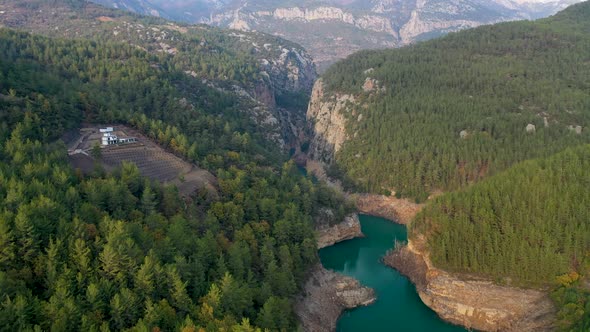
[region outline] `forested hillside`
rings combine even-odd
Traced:
[[[127,43],[130,50],[141,50],[149,55],[150,65],[164,70],[173,71],[178,77],[187,76],[212,89],[232,94],[241,105],[242,111],[249,113],[259,126],[265,127],[266,136],[279,142],[292,140],[297,134],[290,131],[293,126],[304,127],[297,122],[303,121],[308,95],[316,76],[315,68],[309,55],[298,45],[280,38],[256,32],[238,32],[199,25],[190,25],[171,22],[159,18],[138,16],[124,11],[105,8],[82,0],[8,0],[0,3],[0,25],[52,37],[83,39],[108,43]]]
[[[272,330],[295,330],[296,324],[290,303],[307,270],[317,259],[312,217],[321,207],[332,208],[340,218],[348,211],[342,200],[329,190],[300,175],[296,168],[269,142],[249,114],[242,112],[234,94],[221,92],[187,76],[166,57],[162,58],[134,46],[114,42],[52,39],[1,29],[0,39],[0,327],[13,331],[38,329],[61,331],[154,330],[197,329],[253,331],[255,326]],[[162,186],[141,177],[135,166],[129,164],[109,175],[98,167],[92,175],[85,176],[73,171],[68,164],[65,146],[57,139],[67,130],[78,127],[82,122],[125,123],[134,126],[172,151],[208,169],[218,177],[220,196],[216,198],[201,193],[185,201],[180,198],[175,188]]]
[[[460,192],[447,194],[438,198],[416,217],[411,230],[411,236],[426,235],[431,259],[436,266],[451,271],[479,274],[501,282],[510,282],[519,285],[552,285],[557,282],[570,289],[557,291],[558,303],[562,305],[562,319],[574,321],[586,316],[579,326],[581,331],[590,327],[590,314],[588,289],[581,291],[584,284],[580,276],[588,276],[590,270],[590,187],[590,145],[569,148],[551,157],[526,161]],[[578,286],[580,290],[580,296],[571,294]]]
[[[463,191],[443,195],[425,209],[414,222],[413,231],[428,234],[433,262],[439,266],[454,270],[481,272],[499,279],[504,277],[531,282],[544,282],[566,272],[585,256],[590,248],[590,208],[590,194],[588,188],[590,181],[590,145],[567,149],[567,150],[549,158],[524,162],[504,172],[483,181]]]
[[[323,76],[327,91],[324,98],[344,94],[354,94],[356,102],[347,108],[347,141],[336,156],[336,164],[364,190],[376,192],[393,189],[400,195],[424,200],[433,190],[454,190],[506,169],[517,162],[532,158],[545,157],[571,146],[590,142],[590,3],[586,2],[571,7],[551,18],[530,22],[505,23],[452,34],[443,38],[396,50],[360,52],[331,67]],[[367,89],[366,82],[377,84]]]

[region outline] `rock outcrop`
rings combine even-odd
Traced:
[[[377,195],[371,194],[357,194],[352,197],[356,203],[357,208],[361,213],[374,216],[385,218],[401,224],[407,225],[424,206],[424,204],[418,204],[406,199],[398,199],[392,196]]]
[[[317,77],[316,69],[312,59],[304,49],[297,46],[289,46],[281,44],[275,45],[267,43],[255,49],[260,53],[272,51],[277,54],[272,57],[259,59],[261,74],[265,79],[255,87],[260,91],[255,90],[254,99],[263,104],[277,121],[282,141],[287,144],[286,147],[298,147],[305,128],[306,109],[287,109],[279,100],[291,99],[309,95]]]
[[[359,50],[396,47],[449,32],[495,22],[513,20],[534,19],[551,15],[571,4],[583,0],[492,0],[488,1],[468,0],[448,0],[444,1],[428,0],[392,0],[302,1],[298,2],[279,0],[265,2],[241,0],[228,1],[214,0],[174,1],[161,8],[153,5],[153,1],[143,0],[91,0],[105,5],[129,10],[145,14],[172,18],[178,21],[185,21],[193,23],[203,23],[247,31],[261,31],[284,37],[302,44],[312,53],[317,64],[322,68]]]
[[[364,287],[355,279],[327,270],[319,264],[311,270],[310,275],[304,287],[303,293],[298,298],[295,305],[295,312],[305,331],[314,332],[328,332],[335,331],[337,321],[341,314],[344,310],[371,304],[376,300],[374,292],[371,288]]]
[[[392,28],[391,21],[385,17],[374,15],[364,15],[356,16],[345,9],[334,7],[321,6],[316,8],[301,8],[297,7],[285,8],[278,8],[273,11],[259,11],[251,14],[251,18],[261,18],[267,16],[271,16],[275,19],[286,20],[297,20],[307,22],[322,20],[330,20],[339,21],[356,27],[362,29],[377,32],[382,32],[397,36],[397,32]]]
[[[583,128],[582,126],[578,125],[569,125],[568,128],[570,131],[574,132],[579,135],[582,134]]]
[[[404,45],[410,44],[422,35],[435,31],[441,32],[446,31],[455,31],[475,27],[480,25],[484,22],[474,20],[458,19],[440,19],[433,17],[428,12],[423,10],[426,1],[418,0],[417,3],[418,8],[416,10],[412,11],[410,19],[403,25],[399,31],[401,42]],[[486,23],[495,23],[494,21]],[[500,21],[503,19],[499,19],[496,21]]]
[[[307,113],[307,118],[313,133],[313,137],[310,145],[309,154],[311,158],[329,163],[333,160],[334,156],[340,149],[348,137],[346,130],[346,121],[345,112],[350,112],[350,106],[356,102],[354,96],[345,94],[337,94],[330,97],[325,97],[323,81],[320,78],[315,84],[312,93],[310,102]]]
[[[256,52],[262,53],[272,51],[276,56],[260,59],[260,67],[262,75],[268,75],[272,84],[272,88],[278,96],[285,93],[299,93],[310,94],[317,77],[315,66],[311,57],[304,48],[296,46],[288,46],[281,43],[276,44],[265,44],[261,47],[256,47]]]
[[[528,133],[532,133],[536,132],[536,126],[532,124],[528,124],[525,128],[525,131]]]
[[[316,231],[317,237],[317,243],[318,249],[330,246],[339,242],[363,236],[359,219],[357,214],[355,213],[345,217],[344,221],[341,222],[332,226],[327,223],[318,227]]]
[[[536,290],[500,286],[488,281],[467,276],[451,274],[433,267],[424,246],[424,239],[422,238],[415,242],[409,241],[407,245],[396,249],[384,257],[384,262],[409,277],[411,281],[415,284],[420,297],[424,303],[435,311],[444,320],[473,329],[484,331],[550,331],[553,327],[555,311],[554,305],[546,293]]]

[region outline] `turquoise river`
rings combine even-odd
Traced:
[[[395,239],[404,242],[407,238],[406,227],[381,218],[360,215],[361,227],[366,237],[346,241],[320,250],[319,254],[324,267],[355,278],[364,285],[374,289],[378,298],[374,304],[345,312],[338,321],[337,331],[360,331],[364,332],[381,331],[411,331],[422,332],[435,331],[447,332],[466,331],[462,328],[445,323],[430,309],[422,303],[413,284],[405,277],[400,275],[397,271],[382,264],[380,260],[387,250],[393,247]]]

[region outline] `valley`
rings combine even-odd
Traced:
[[[373,214],[390,214],[398,198],[406,197],[421,203],[418,214],[409,224],[409,245],[399,247],[386,257],[386,262],[410,277],[417,287],[423,301],[447,320],[464,326],[486,331],[584,330],[587,326],[588,289],[584,286],[589,270],[587,258],[590,247],[587,229],[587,182],[588,112],[587,77],[585,61],[590,55],[586,42],[589,4],[585,3],[570,8],[551,18],[532,22],[507,23],[470,30],[399,50],[360,52],[333,66],[315,84],[307,117],[315,135],[310,145],[310,156],[325,162],[328,169],[335,169],[349,189],[396,196],[386,204],[372,198]],[[552,64],[553,52],[559,52],[559,64],[569,63],[576,69],[567,74],[568,67]],[[558,87],[567,81],[569,92]],[[511,38],[501,37],[508,30]],[[545,66],[533,65],[541,60]],[[553,44],[545,42],[549,35]]]
[[[338,322],[337,331],[358,331],[370,327],[371,331],[388,331],[393,327],[405,331],[466,331],[463,328],[446,323],[442,320],[422,302],[411,282],[394,270],[385,265],[381,261],[381,257],[391,248],[394,241],[402,242],[406,240],[406,231],[404,226],[397,224],[390,220],[364,215],[359,215],[365,237],[343,242],[331,247],[320,250],[320,256],[323,266],[359,280],[362,284],[375,289],[376,299],[374,304],[357,308],[343,313]]]

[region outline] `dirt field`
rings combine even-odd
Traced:
[[[212,174],[184,160],[165,150],[135,130],[121,125],[108,125],[115,128],[114,134],[120,137],[134,137],[138,139],[138,143],[106,146],[101,146],[101,163],[105,169],[111,170],[121,165],[125,161],[134,163],[142,175],[158,181],[164,184],[176,185],[182,195],[187,196],[199,189],[206,188],[211,192],[215,193],[216,179]],[[84,128],[80,129],[78,135],[71,135],[66,143],[72,166],[79,169],[85,173],[92,172],[94,161],[91,155],[92,146],[100,145],[102,134],[98,131],[106,125]]]

